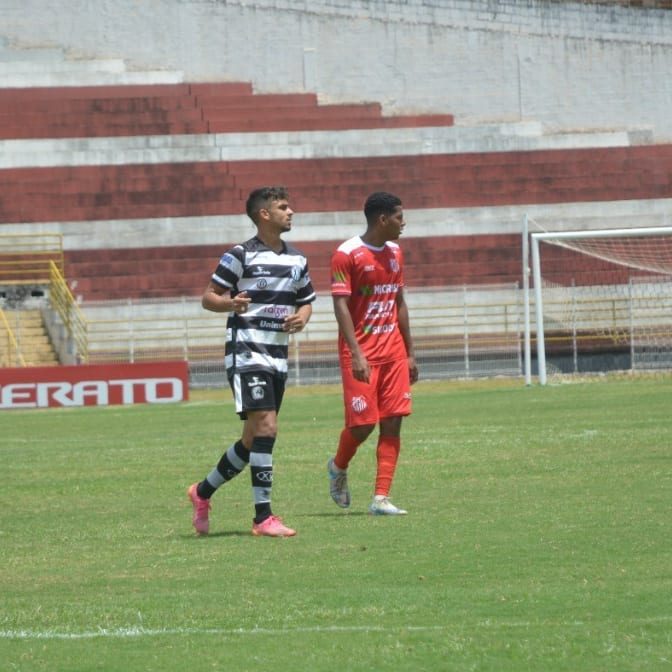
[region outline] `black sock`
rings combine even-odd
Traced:
[[[197,492],[198,496],[205,499],[209,499],[222,484],[230,480],[239,474],[245,467],[249,461],[249,451],[246,450],[240,439],[234,444],[233,444],[221,458],[215,469],[198,485]]]
[[[254,438],[250,453],[251,480],[255,510],[255,523],[259,524],[272,515],[271,506],[271,492],[273,476],[272,454],[275,438],[262,436]]]

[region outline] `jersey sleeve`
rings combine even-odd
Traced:
[[[241,246],[237,246],[225,252],[220,259],[218,266],[210,278],[214,283],[222,287],[230,289],[234,287],[243,275],[243,259],[244,251]]]
[[[351,285],[351,268],[350,257],[342,251],[338,250],[332,255],[331,266],[331,292],[332,296],[350,296],[352,292]]]
[[[306,261],[304,266],[298,284],[297,282],[296,305],[304,305],[313,302],[316,298],[316,294],[314,288],[313,288],[307,261]]]

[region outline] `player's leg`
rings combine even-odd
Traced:
[[[244,435],[230,446],[213,469],[202,481],[192,484],[187,493],[193,505],[193,515],[192,522],[198,534],[207,534],[209,530],[209,512],[211,507],[210,499],[217,489],[243,471],[249,462],[249,448],[251,441],[245,443]],[[237,411],[243,420],[246,416],[244,411],[242,398],[240,393],[241,387],[239,374],[235,374],[229,380],[234,398],[234,403]]]
[[[277,433],[277,417],[281,405],[285,387],[285,376],[265,373],[255,373],[242,376],[241,393],[247,418],[244,425],[243,442],[250,445],[250,460],[252,492],[255,510],[252,532],[255,536],[294,536],[296,531],[283,525],[281,519],[274,515],[271,506],[271,497],[273,478],[273,450]]]
[[[348,366],[342,366],[343,393],[345,414],[345,426],[339,437],[336,453],[328,462],[327,467],[329,478],[330,495],[335,503],[342,508],[348,508],[350,504],[350,494],[347,479],[347,469],[358,448],[368,437],[375,427],[378,417],[376,398],[374,393],[376,373],[375,366],[371,371],[371,381],[367,383],[356,380]]]
[[[389,496],[397,465],[401,446],[400,435],[403,416],[409,415],[411,411],[410,379],[406,360],[401,360],[382,366],[379,378],[379,410],[381,415],[379,436],[376,450],[377,468],[374,497],[370,512],[375,515],[397,515],[407,513],[390,502]]]

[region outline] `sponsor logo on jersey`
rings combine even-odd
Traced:
[[[390,260],[390,270],[393,272],[398,272],[400,269],[398,261],[396,258],[394,258]]]
[[[257,281],[256,285],[258,289],[265,289],[268,285],[268,281],[264,278],[262,278]]]
[[[391,299],[387,300],[381,301],[374,300],[369,302],[366,312],[366,318],[373,318],[386,319],[392,317],[394,314],[395,301]]]
[[[278,318],[283,318],[292,313],[293,311],[290,306],[276,305],[268,305],[261,311],[272,316]]]
[[[263,319],[259,321],[259,326],[261,329],[282,331],[283,327],[282,323],[275,322],[271,322]]]
[[[399,288],[398,283],[390,283],[386,284],[381,284],[373,286],[372,294],[380,294],[397,293]]]
[[[371,286],[367,285],[362,285],[359,291],[359,295],[362,296],[372,296],[373,294],[373,289]]]
[[[293,266],[291,270],[291,277],[294,282],[298,282],[300,280],[301,276],[301,268],[298,266]]]
[[[364,334],[369,335],[377,335],[381,334],[390,333],[395,330],[397,324],[393,324],[373,325],[364,325],[363,330]]]
[[[271,271],[267,270],[262,266],[258,265],[251,270],[251,274],[253,277],[260,276],[269,276],[271,275]]]
[[[237,262],[236,258],[229,253],[225,253],[220,259],[219,264],[227,268],[232,268]]]
[[[331,279],[332,284],[345,284],[346,282],[346,274],[340,271],[334,271],[332,275],[332,281]]]

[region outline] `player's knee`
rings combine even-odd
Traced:
[[[361,442],[365,441],[369,436],[375,428],[375,424],[368,425],[362,425],[348,428],[349,430],[354,437]]]

